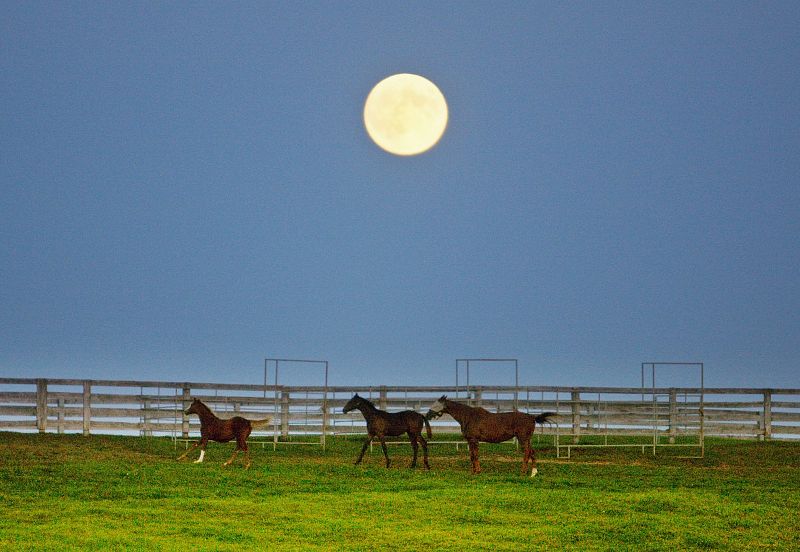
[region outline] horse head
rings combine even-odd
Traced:
[[[364,400],[356,393],[346,404],[343,408],[343,413],[347,413],[359,407],[359,405]]]
[[[191,405],[183,412],[187,415],[194,414],[200,414],[200,409],[203,404],[199,399],[193,398]]]
[[[428,412],[425,416],[426,420],[431,420],[439,417],[448,412],[447,405],[447,399],[446,395],[442,395],[430,408]]]

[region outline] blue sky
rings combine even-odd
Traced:
[[[637,385],[643,360],[705,361],[707,386],[800,386],[800,4],[793,2],[367,3],[116,3],[12,2],[0,17],[0,376],[261,382],[264,357],[327,359],[332,384],[446,385],[453,383],[456,357],[518,357],[521,383],[533,385]],[[446,134],[432,151],[407,159],[384,153],[367,138],[361,119],[364,99],[375,82],[400,71],[421,74],[437,84],[447,99],[451,116]],[[509,383],[507,372],[487,370],[486,382]],[[316,378],[294,373],[287,384]]]

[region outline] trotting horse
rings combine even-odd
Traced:
[[[444,395],[432,405],[426,416],[428,420],[438,417],[446,412],[460,424],[462,434],[468,443],[473,475],[481,472],[479,457],[479,442],[497,443],[509,440],[515,437],[524,448],[524,454],[522,468],[522,473],[526,475],[529,463],[531,465],[530,476],[534,476],[538,473],[534,452],[530,443],[530,439],[533,433],[537,422],[542,423],[550,420],[556,413],[546,412],[535,416],[517,411],[498,413],[492,413],[480,407],[473,407],[450,400]]]
[[[390,413],[376,408],[374,404],[368,400],[355,394],[342,409],[345,414],[357,408],[361,412],[367,423],[368,436],[354,465],[359,464],[372,440],[377,437],[381,444],[386,461],[386,468],[390,465],[385,439],[386,436],[397,436],[407,433],[413,450],[413,458],[410,468],[416,467],[418,451],[418,442],[422,444],[424,467],[429,470],[427,442],[422,434],[424,424],[427,428],[427,433],[429,440],[432,436],[431,428],[428,420],[422,415],[412,410]]]
[[[229,466],[234,460],[241,449],[245,454],[245,469],[250,467],[251,461],[247,443],[247,439],[253,428],[266,427],[270,422],[269,418],[262,420],[250,420],[237,416],[227,419],[220,419],[203,403],[195,397],[185,414],[196,414],[200,417],[201,429],[201,439],[177,459],[182,460],[192,451],[199,446],[201,450],[199,458],[193,463],[203,463],[206,447],[209,440],[220,442],[228,442],[235,439],[236,445],[233,455],[223,466]]]

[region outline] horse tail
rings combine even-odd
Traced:
[[[252,429],[264,429],[268,427],[272,422],[271,416],[260,420],[249,420],[251,425]]]
[[[432,438],[432,432],[431,427],[429,421],[427,417],[423,416],[423,420],[427,430],[427,435],[429,440],[430,439]]]
[[[547,422],[551,422],[553,417],[558,413],[552,412],[544,412],[540,414],[535,416],[534,415],[535,422],[539,424]]]

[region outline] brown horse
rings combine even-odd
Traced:
[[[345,414],[357,408],[361,412],[367,422],[368,436],[363,445],[355,465],[359,464],[372,440],[377,437],[381,444],[386,461],[386,467],[390,467],[390,462],[385,441],[385,436],[397,436],[407,433],[413,450],[413,458],[410,468],[416,467],[418,451],[418,442],[422,444],[424,467],[429,470],[427,442],[422,435],[423,425],[427,426],[427,433],[429,440],[432,436],[430,425],[427,419],[417,412],[410,410],[392,413],[380,410],[370,401],[355,394],[342,409]]]
[[[531,464],[531,478],[538,473],[534,452],[530,443],[530,439],[534,431],[536,423],[548,422],[555,413],[547,412],[535,416],[517,411],[498,413],[492,413],[480,407],[473,407],[449,400],[444,394],[430,409],[426,415],[426,419],[432,419],[447,413],[457,421],[461,427],[462,434],[468,443],[473,475],[481,472],[479,460],[479,442],[497,443],[506,441],[516,437],[518,441],[524,448],[524,454],[522,468],[522,473],[527,474],[528,464]]]
[[[201,439],[177,459],[182,460],[193,450],[200,446],[201,450],[200,456],[194,463],[203,463],[206,447],[209,440],[220,442],[228,442],[235,439],[236,445],[233,455],[223,466],[231,465],[241,449],[245,454],[245,469],[250,467],[251,461],[247,443],[247,439],[253,429],[269,425],[271,419],[253,421],[237,416],[227,419],[220,419],[203,403],[199,399],[195,398],[189,408],[184,413],[188,415],[195,414],[199,415],[201,426]]]

